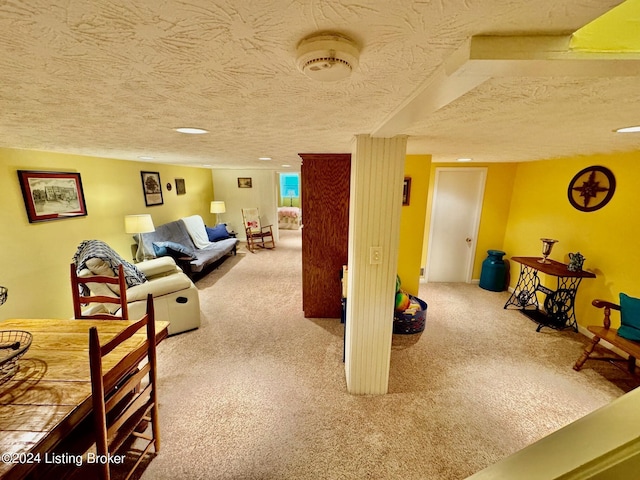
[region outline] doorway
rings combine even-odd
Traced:
[[[470,283],[472,274],[486,177],[486,168],[436,168],[427,256],[425,280],[429,282],[463,282]]]

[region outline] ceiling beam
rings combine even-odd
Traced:
[[[491,78],[508,77],[565,77],[569,76],[598,77],[640,76],[640,52],[592,52],[574,51],[570,49],[571,35],[557,36],[475,36],[459,49],[425,82],[372,132],[372,136],[389,137],[406,133],[407,129],[417,121],[427,118],[430,114],[451,103]]]

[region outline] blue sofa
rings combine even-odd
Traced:
[[[201,236],[208,230],[200,216],[190,216],[158,226],[154,232],[140,234],[133,237],[138,244],[140,235],[142,239],[142,257],[137,260],[146,260],[166,255],[172,256],[178,264],[190,277],[216,262],[232,252],[236,254],[238,239],[232,236],[211,242]]]

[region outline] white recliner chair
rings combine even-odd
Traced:
[[[146,297],[149,292],[153,295],[155,316],[156,321],[166,321],[170,322],[168,330],[169,335],[195,329],[200,326],[200,310],[198,290],[186,274],[179,268],[171,257],[162,257],[141,262],[135,266],[147,276],[148,281],[142,284],[127,288],[127,301],[129,317],[133,319],[141,318],[146,311]]]
[[[144,274],[147,280],[143,283],[127,288],[126,293],[129,319],[141,318],[146,311],[146,297],[150,292],[153,296],[155,315],[156,321],[169,321],[168,333],[171,335],[195,329],[200,326],[200,311],[198,290],[186,274],[179,268],[171,257],[162,257],[134,264],[136,268]],[[116,276],[109,264],[98,258],[91,258],[85,261],[86,267],[77,273],[80,281],[83,276],[96,275]],[[106,284],[88,283],[87,286],[93,295],[101,295],[112,296],[117,295]],[[103,311],[117,312],[118,307],[113,311],[110,304],[91,304],[82,312],[94,314]]]

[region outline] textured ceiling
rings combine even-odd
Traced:
[[[66,0],[57,2],[8,0],[0,3],[0,146],[135,160],[144,155],[154,156],[154,162],[239,168],[279,168],[281,164],[299,165],[299,152],[349,152],[353,135],[374,132],[426,85],[453,53],[476,35],[569,34],[619,4],[620,0],[390,0],[288,0],[256,1],[218,0]],[[432,153],[437,162],[465,156],[480,161],[530,160],[568,155],[640,149],[638,136],[612,135],[612,128],[640,123],[638,77],[557,77],[550,73],[546,76],[491,78],[441,108],[427,112],[397,132],[409,134],[408,153]],[[294,62],[297,42],[311,33],[330,30],[349,35],[362,46],[359,66],[349,79],[333,83],[316,82],[299,73]],[[209,129],[208,135],[188,136],[171,130],[182,125]],[[274,158],[272,162],[259,162],[260,155]]]

